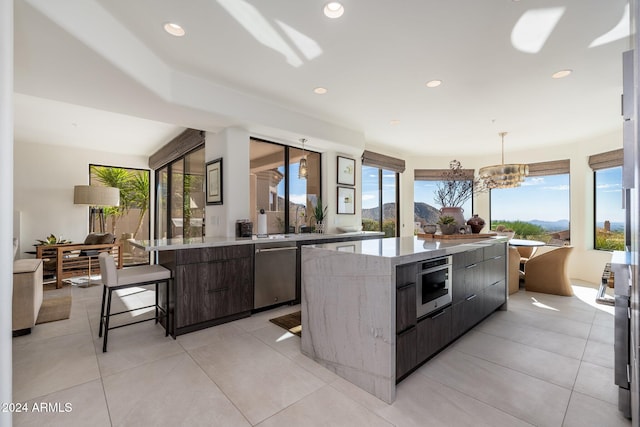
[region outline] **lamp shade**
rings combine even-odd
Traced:
[[[119,206],[120,196],[120,189],[113,187],[93,186],[87,185],[78,185],[74,187],[74,204],[78,204],[94,206]]]

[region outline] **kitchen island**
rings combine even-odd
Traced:
[[[401,237],[342,243],[320,244],[302,247],[302,293],[301,297],[302,327],[301,349],[303,353],[349,381],[388,403],[395,401],[396,384],[419,366],[496,309],[506,309],[507,294],[506,277],[506,238],[450,240],[421,240],[415,237]],[[430,305],[419,296],[432,284],[423,284],[424,272],[438,272],[441,281],[446,281],[450,302],[429,307],[427,313],[422,315],[419,308]],[[437,290],[438,299],[443,297],[444,288]]]
[[[132,244],[147,251],[156,252],[157,263],[171,270],[174,282],[168,295],[161,287],[158,295],[161,305],[169,309],[170,324],[166,325],[172,337],[250,316],[255,309],[255,259],[259,248],[271,242],[277,246],[280,243],[289,245],[293,249],[290,253],[293,257],[290,269],[280,269],[291,278],[291,291],[287,293],[288,298],[274,298],[274,304],[295,303],[300,302],[300,247],[307,244],[315,244],[325,242],[352,242],[363,239],[378,238],[384,233],[376,232],[353,232],[338,234],[304,234],[274,235],[263,238],[236,238],[216,237],[182,238],[132,241]]]

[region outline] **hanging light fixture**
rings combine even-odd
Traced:
[[[307,141],[304,137],[299,140],[302,143],[303,155],[301,159],[300,158],[298,177],[300,179],[306,179],[308,174],[307,162],[306,157],[306,153],[304,147],[305,142]]]
[[[520,186],[529,172],[528,164],[504,164],[504,137],[508,132],[500,132],[499,135],[501,137],[502,145],[502,162],[500,165],[496,165],[484,167],[479,170],[479,179],[481,186],[487,189],[500,188],[511,188]]]

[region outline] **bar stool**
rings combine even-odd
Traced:
[[[150,265],[131,267],[117,270],[113,256],[103,252],[98,256],[100,266],[102,282],[104,286],[103,290],[99,336],[102,337],[104,325],[103,352],[107,351],[108,330],[114,329],[151,320],[158,322],[160,318],[165,318],[165,336],[168,336],[170,323],[169,312],[169,285],[172,280],[171,271],[159,265]],[[134,287],[147,285],[155,283],[155,304],[115,313],[111,313],[112,291]],[[128,323],[112,327],[109,326],[110,317],[129,312],[150,307],[155,307],[155,317]],[[158,305],[158,283],[166,283],[167,299],[167,309]],[[106,313],[105,310],[105,300],[106,302]]]

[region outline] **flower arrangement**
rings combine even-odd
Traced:
[[[71,243],[71,241],[63,239],[62,238],[61,236],[57,237],[52,233],[47,237],[43,240],[37,239],[36,241],[36,245],[47,245],[66,244]]]

